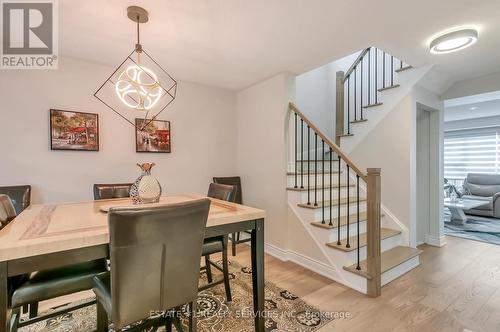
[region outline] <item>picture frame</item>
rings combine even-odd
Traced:
[[[93,113],[54,109],[50,109],[49,113],[50,133],[50,150],[81,151],[99,151],[99,114]]]
[[[170,121],[164,120],[155,120],[136,118],[135,121],[136,128],[135,129],[136,152],[141,153],[171,153],[171,126]],[[143,127],[145,121],[150,123],[142,130],[137,129]]]

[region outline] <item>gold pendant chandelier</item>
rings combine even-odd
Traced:
[[[99,88],[94,94],[96,98],[109,108],[138,129],[142,130],[173,102],[176,95],[177,83],[143,48],[140,42],[140,24],[148,22],[149,18],[148,13],[144,8],[130,5],[127,9],[127,16],[137,24],[137,42],[134,49]]]

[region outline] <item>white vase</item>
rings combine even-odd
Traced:
[[[141,164],[136,164],[142,169],[142,173],[132,185],[130,191],[130,196],[132,199],[134,204],[139,204],[158,203],[162,192],[161,186],[157,179],[151,175],[151,168],[156,165],[153,163],[145,163]]]

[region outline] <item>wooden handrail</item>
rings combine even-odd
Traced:
[[[370,48],[371,47],[364,49],[357,58],[351,66],[346,72],[344,76],[343,82],[345,82],[349,76],[356,67],[362,60],[367,53],[369,52]]]
[[[340,148],[337,144],[336,144],[329,138],[318,128],[300,111],[294,103],[290,102],[289,105],[289,109],[294,112],[319,136],[351,169],[365,181],[367,180],[367,174],[360,169]]]

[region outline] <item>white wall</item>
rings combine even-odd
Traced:
[[[494,116],[490,117],[484,117],[472,119],[459,120],[453,121],[448,121],[444,122],[444,131],[462,130],[466,129],[483,128],[495,126],[500,126],[500,116]]]
[[[451,86],[447,91],[443,93],[442,98],[443,100],[456,98],[474,95],[491,92],[498,91],[500,90],[500,72],[480,77],[458,82]]]
[[[183,82],[179,82],[177,99],[159,118],[172,121],[172,154],[136,153],[134,128],[109,110],[93,97],[93,93],[111,72],[113,68],[74,59],[60,59],[59,70],[48,70],[2,71],[0,75],[0,135],[2,158],[0,162],[0,185],[33,184],[33,203],[86,200],[92,199],[92,183],[133,181],[141,173],[135,163],[149,161],[157,163],[152,173],[161,181],[165,194],[191,192],[205,194],[212,176],[236,175],[236,94],[226,90]],[[100,113],[100,152],[51,151],[49,143],[49,108]]]

